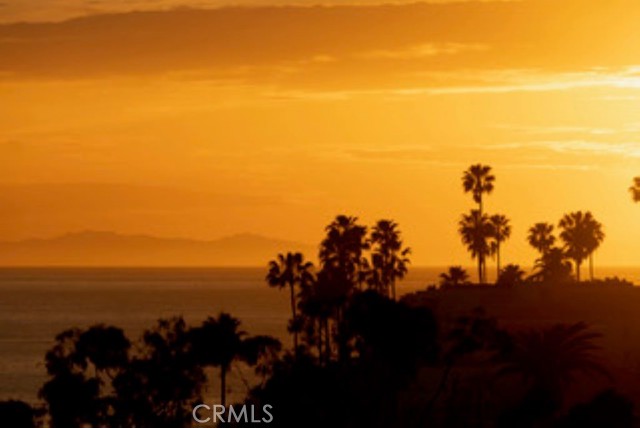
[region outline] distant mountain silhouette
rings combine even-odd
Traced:
[[[130,235],[100,231],[84,231],[64,235],[49,239],[33,239],[10,242],[0,242],[0,266],[259,266],[264,265],[279,252],[290,251],[301,251],[307,254],[315,254],[316,250],[310,245],[275,239],[249,233],[239,234],[208,241],[202,240],[174,238],[163,238],[144,235]]]

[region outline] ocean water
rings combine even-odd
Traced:
[[[37,394],[46,377],[44,354],[52,345],[56,334],[71,327],[86,327],[100,323],[122,327],[131,339],[137,339],[144,329],[151,327],[160,318],[180,315],[194,325],[221,311],[229,312],[242,321],[242,328],[251,334],[267,334],[280,338],[287,347],[292,340],[286,333],[289,310],[288,292],[269,288],[264,281],[265,268],[215,268],[83,269],[51,268],[41,269],[0,269],[0,400],[14,398],[34,403],[38,401]],[[443,268],[413,268],[408,276],[398,287],[399,295],[424,289],[435,282]],[[618,276],[640,283],[640,268],[608,268],[598,270],[599,276]],[[231,381],[231,387],[239,390],[240,378]]]

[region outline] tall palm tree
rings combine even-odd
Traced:
[[[632,195],[632,198],[634,202],[640,202],[640,176],[636,177],[634,177],[632,186],[629,189]]]
[[[448,268],[448,271],[439,275],[440,279],[440,284],[443,286],[456,286],[463,285],[467,284],[469,280],[469,276],[466,270],[460,266],[452,266]]]
[[[319,257],[321,268],[319,272],[316,288],[322,289],[323,305],[328,305],[335,322],[336,330],[335,336],[337,342],[338,356],[341,360],[347,357],[348,348],[346,331],[339,331],[345,327],[342,321],[347,300],[360,286],[363,279],[368,275],[363,275],[365,268],[365,262],[364,252],[370,248],[367,238],[367,227],[358,224],[358,218],[339,214],[325,229],[326,235],[320,245]],[[330,337],[329,318],[324,320],[326,362],[329,361],[331,348]]]
[[[329,270],[342,277],[354,287],[358,282],[360,278],[360,268],[363,262],[363,252],[368,249],[368,243],[366,239],[367,232],[367,228],[358,224],[358,218],[344,215],[339,215],[325,228],[326,232],[326,236],[320,246],[319,258],[322,265],[323,270]]]
[[[508,239],[511,235],[512,230],[509,219],[505,215],[495,214],[490,217],[490,222],[493,229],[493,240],[492,245],[494,246],[497,262],[497,271],[496,280],[500,277],[501,271],[501,244]]]
[[[481,215],[483,214],[483,194],[490,194],[494,188],[495,177],[491,172],[491,167],[486,165],[477,164],[469,167],[463,174],[462,180],[463,182],[463,188],[465,193],[472,193],[473,199],[478,205],[478,209]]]
[[[590,281],[594,281],[594,270],[593,255],[604,239],[605,235],[602,224],[594,218],[591,212],[584,213],[585,214],[587,247],[589,262]]]
[[[313,281],[313,264],[310,262],[305,262],[304,257],[300,252],[295,253],[289,252],[286,254],[278,254],[277,258],[269,262],[269,270],[266,279],[269,285],[280,289],[288,287],[290,291],[290,302],[293,322],[294,352],[298,351],[298,336],[296,302],[296,287],[302,288]]]
[[[458,230],[464,243],[471,254],[472,258],[477,259],[478,267],[478,278],[480,283],[486,283],[485,261],[486,257],[491,254],[491,245],[489,239],[492,236],[493,228],[488,216],[481,214],[479,210],[471,210],[470,214],[464,214],[459,222],[459,226]]]
[[[375,273],[371,277],[371,285],[387,296],[391,295],[394,301],[396,298],[396,281],[403,278],[406,274],[408,270],[410,248],[404,247],[400,232],[397,223],[391,220],[381,220],[376,223],[371,232],[370,241],[372,253],[371,256],[371,270]]]
[[[566,255],[574,261],[577,282],[580,282],[580,273],[582,262],[589,256],[589,241],[587,231],[588,224],[585,215],[582,211],[569,213],[564,215],[558,224],[561,230],[560,237],[564,244]]]
[[[204,365],[219,367],[220,371],[221,405],[226,406],[227,376],[235,360],[243,361],[249,365],[255,365],[261,357],[277,353],[280,349],[280,342],[276,339],[266,336],[255,336],[247,337],[247,333],[240,329],[240,321],[226,313],[220,313],[216,318],[210,317],[199,327],[194,329],[193,336],[194,349],[197,357]]]
[[[554,227],[551,223],[540,222],[533,225],[529,230],[527,239],[530,245],[542,255],[546,254],[551,249],[555,243],[556,237],[553,235]]]
[[[599,246],[605,236],[600,223],[596,221],[591,212],[586,212],[578,211],[564,215],[559,224],[562,230],[560,237],[564,243],[566,254],[574,261],[576,269],[576,279],[580,283],[580,268],[583,261],[587,258],[592,258],[593,253]],[[593,276],[593,263],[591,259],[590,264],[591,276]]]

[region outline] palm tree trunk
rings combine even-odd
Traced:
[[[500,244],[498,241],[496,250],[497,262],[497,271],[496,282],[497,282],[500,276],[501,270],[501,265]]]
[[[576,259],[575,261],[576,265],[576,279],[579,284],[580,281],[580,277],[581,263],[580,261]]]
[[[478,283],[481,284],[482,284],[482,260],[479,254],[478,257]]]
[[[392,297],[395,302],[396,300],[396,286],[395,281],[391,281],[392,293]]]
[[[228,369],[229,368],[222,364],[221,369],[220,375],[221,387],[221,404],[222,406],[226,406],[226,376]]]
[[[293,330],[294,348],[294,355],[297,355],[298,345],[298,339],[297,320],[295,296],[294,285],[292,282],[290,285],[290,299],[294,331]]]
[[[589,256],[589,263],[590,277],[590,281],[593,282],[594,280],[594,267],[593,258],[593,254],[592,252]]]

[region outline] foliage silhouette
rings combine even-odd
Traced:
[[[577,211],[564,215],[558,224],[561,230],[560,237],[564,244],[564,248],[567,256],[573,260],[575,266],[576,276],[576,280],[580,283],[580,270],[582,263],[586,258],[590,257],[599,246],[605,236],[601,224],[596,221],[590,212]],[[593,275],[593,270],[591,267],[591,275]]]
[[[554,229],[553,225],[548,223],[540,222],[535,224],[529,229],[527,239],[529,244],[539,252],[541,256],[544,256],[548,251],[552,249],[555,243],[556,239],[553,233]]]
[[[634,202],[640,202],[640,176],[633,178],[633,183],[629,190],[631,192],[632,198]]]
[[[592,331],[583,322],[570,325],[559,324],[540,330],[523,331],[513,336],[511,349],[503,351],[499,358],[500,368],[498,372],[499,376],[517,375],[529,387],[522,403],[528,410],[524,412],[526,416],[536,419],[545,419],[559,410],[563,402],[563,396],[567,386],[576,381],[579,375],[594,375],[608,376],[607,371],[596,356],[596,352],[600,349],[594,342],[602,336]],[[536,412],[529,413],[532,409]]]
[[[227,392],[227,376],[234,361],[240,360],[254,367],[263,356],[272,356],[280,350],[281,346],[279,341],[270,337],[262,336],[248,337],[245,331],[240,330],[241,321],[226,313],[220,313],[216,318],[210,317],[198,328],[194,329],[192,333],[194,352],[197,361],[200,365],[219,367],[220,371],[220,402],[223,406],[227,404],[226,396]]]
[[[492,174],[490,166],[480,164],[476,164],[469,167],[463,174],[462,183],[463,181],[463,189],[465,193],[471,193],[474,201],[478,204],[478,210],[483,214],[483,194],[489,194],[494,190],[495,176]]]
[[[445,287],[465,285],[469,285],[469,275],[465,269],[460,266],[452,266],[448,268],[448,271],[439,275],[440,279],[440,285]]]
[[[6,426],[12,428],[35,428],[36,426],[35,422],[36,414],[35,410],[28,404],[21,401],[9,400],[7,401],[0,401],[0,420],[3,426]]]
[[[501,270],[501,244],[507,240],[511,236],[512,228],[509,220],[505,215],[495,214],[489,218],[492,228],[492,239],[493,237],[491,252],[496,255],[497,263],[497,272],[496,279],[500,278]]]
[[[566,417],[558,423],[557,428],[598,428],[602,427],[613,428],[631,428],[637,426],[637,422],[634,413],[634,405],[629,399],[619,394],[613,390],[609,389],[600,393],[595,397],[590,402],[574,406]]]
[[[297,306],[296,297],[300,290],[310,284],[314,281],[313,272],[314,268],[312,262],[306,262],[303,255],[299,252],[295,253],[290,252],[285,254],[278,254],[277,258],[269,262],[269,270],[266,279],[269,285],[273,287],[282,288],[288,287],[290,292],[290,302],[292,314],[292,327],[294,342],[294,349],[298,350],[298,336],[300,328],[300,322],[297,315]]]
[[[490,239],[493,233],[493,227],[488,216],[484,215],[478,210],[473,210],[468,214],[464,214],[459,222],[458,228],[462,241],[466,246],[472,257],[477,260],[478,268],[478,277],[479,283],[486,283],[484,264],[486,257],[490,255],[492,250]]]
[[[471,193],[474,201],[478,204],[478,218],[484,218],[484,214],[483,195],[491,193],[494,189],[495,177],[492,173],[490,166],[480,164],[476,164],[470,166],[463,174],[462,181],[464,193]],[[486,283],[486,265],[485,261],[487,254],[479,251],[478,257],[479,283]],[[487,235],[484,235],[485,240],[488,236],[488,231],[481,228],[477,231],[481,233],[487,232]]]
[[[496,283],[497,286],[510,288],[521,285],[525,283],[525,272],[518,265],[512,264],[508,264],[505,268],[501,270],[500,274]]]
[[[531,280],[548,284],[561,284],[569,282],[571,279],[572,266],[563,250],[559,248],[553,247],[536,260],[534,268],[535,270],[534,274],[530,277]]]
[[[409,248],[404,248],[400,233],[397,223],[391,220],[379,220],[371,231],[370,244],[372,252],[371,255],[371,263],[370,286],[387,296],[391,295],[394,300],[396,299],[396,284],[397,280],[401,280],[406,275],[410,261],[408,257],[411,251]]]

